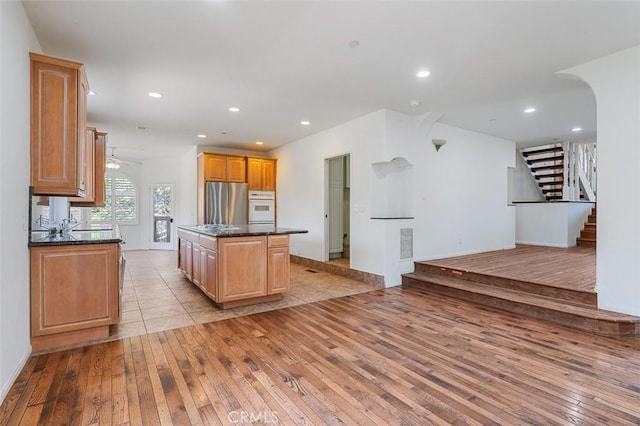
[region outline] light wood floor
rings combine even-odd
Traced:
[[[591,292],[595,292],[596,278],[596,249],[591,247],[583,247],[559,248],[523,245],[517,245],[516,249],[494,251],[462,256],[425,261],[429,264],[475,272],[552,286]]]
[[[636,338],[611,338],[599,337],[437,296],[426,296],[415,291],[396,287],[256,314],[143,335],[72,350],[31,357],[0,409],[0,424],[129,424],[133,425],[246,424],[252,421],[287,424],[408,425],[443,424],[640,424],[640,341]]]

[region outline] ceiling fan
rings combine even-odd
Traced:
[[[112,170],[116,170],[120,168],[122,164],[126,165],[131,164],[141,165],[142,163],[134,161],[126,160],[120,158],[115,156],[115,151],[116,147],[112,147],[111,156],[107,158],[105,166],[108,169]]]

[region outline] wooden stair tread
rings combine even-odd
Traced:
[[[588,305],[577,303],[569,303],[565,301],[560,302],[556,299],[550,297],[528,293],[522,291],[495,287],[488,285],[460,279],[441,276],[428,273],[409,273],[404,276],[422,281],[428,282],[468,291],[473,290],[474,293],[481,294],[529,305],[540,306],[555,310],[571,313],[575,315],[596,319],[604,319],[619,322],[640,323],[640,317],[600,309]]]
[[[531,169],[534,173],[541,170],[546,170],[563,169],[565,165],[561,164],[557,164],[555,165],[537,166],[531,167]]]
[[[572,286],[567,286],[518,278],[493,272],[473,271],[440,264],[436,261],[432,261],[414,262],[415,268],[414,273],[420,273],[450,277],[496,287],[517,290],[529,293],[550,297],[556,300],[570,301],[592,306],[597,306],[597,296],[594,291],[586,289],[578,289]]]
[[[525,161],[529,166],[536,167],[535,164],[538,163],[553,162],[560,161],[564,161],[564,156],[562,153],[561,155],[557,155],[535,158],[525,158]]]
[[[548,185],[558,186],[556,185],[562,186],[563,184],[563,180],[561,179],[562,180],[557,180],[545,182],[540,182],[537,184],[541,187],[550,186]]]
[[[615,336],[640,336],[640,317],[603,310],[591,306],[571,304],[551,298],[511,289],[498,288],[459,279],[430,274],[417,273],[403,274],[402,283],[403,287],[413,288],[427,293],[431,293],[462,300],[491,308],[550,322],[572,328],[602,335]]]
[[[537,174],[536,172],[535,177],[536,177],[540,179],[544,178],[555,177],[563,177],[563,172],[557,172],[559,173],[555,173]]]
[[[541,149],[535,149],[523,150],[522,153],[525,157],[532,155],[536,155],[545,153],[558,152],[562,152],[563,148],[560,146],[556,147],[553,147]]]

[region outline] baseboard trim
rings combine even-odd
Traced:
[[[538,242],[520,241],[516,241],[516,244],[526,245],[535,246],[554,247],[555,248],[567,248],[571,247],[571,246],[559,244],[548,243]]]
[[[8,381],[3,386],[0,392],[0,406],[4,401],[15,382],[17,378],[22,371],[30,357],[32,352],[31,346],[29,345],[27,350],[14,370]]]

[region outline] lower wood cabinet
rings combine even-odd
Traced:
[[[50,350],[70,345],[108,337],[109,333],[109,325],[119,323],[120,264],[121,266],[120,245],[116,243],[102,244],[72,245],[37,247],[30,248],[31,274],[31,342],[34,351]]]
[[[226,302],[263,296],[267,296],[267,237],[237,237],[235,238],[220,238],[218,246],[218,272],[219,276],[217,302]]]
[[[216,238],[182,230],[178,230],[179,243],[178,262],[179,268],[185,276],[223,309],[268,301],[279,300],[285,292],[289,291],[290,270],[289,247],[289,235]]]
[[[269,294],[272,294],[288,292],[290,288],[290,267],[289,244],[289,238],[287,234],[280,236],[270,236],[268,242],[269,242],[268,255],[268,263],[267,267],[268,271],[267,289]]]
[[[206,278],[203,287],[202,285],[203,290],[213,301],[217,301],[218,266],[217,265],[217,251],[208,249],[205,249],[201,251],[203,259],[203,274]]]
[[[201,275],[202,277],[201,259],[202,251],[199,245],[192,243],[192,248],[191,252],[192,254],[191,258],[192,262],[191,267],[192,273],[191,271],[192,282],[202,288],[203,285]]]

